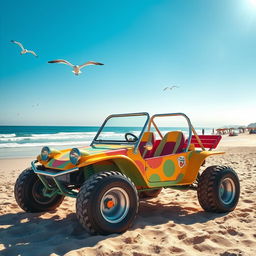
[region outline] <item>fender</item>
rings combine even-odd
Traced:
[[[182,184],[191,184],[196,180],[199,170],[206,158],[213,155],[223,154],[226,152],[218,151],[191,151],[189,155],[189,164],[187,170],[189,173],[185,174],[183,181],[182,179]]]
[[[111,156],[107,156],[101,157],[103,156],[97,157],[99,156],[91,157],[86,161],[82,161],[80,162],[82,163],[77,165],[78,168],[82,168],[88,166],[88,165],[99,164],[102,162],[110,161],[114,163],[118,168],[121,172],[131,179],[137,187],[146,187],[148,183],[145,178],[145,161],[137,160],[135,161],[128,157],[124,155],[113,155]]]

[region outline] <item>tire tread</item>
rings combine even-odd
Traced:
[[[120,172],[116,171],[107,171],[105,172],[97,173],[93,175],[87,180],[84,182],[80,189],[80,191],[77,198],[76,207],[76,214],[79,221],[85,229],[88,232],[92,234],[99,234],[93,226],[87,214],[87,210],[89,202],[89,198],[91,197],[91,194],[100,181],[101,182],[104,178],[112,176],[121,176],[126,178],[135,187],[134,183],[132,182],[130,178]],[[138,206],[136,210],[136,216],[138,211],[138,210]],[[138,194],[137,196],[137,202],[138,200]]]
[[[227,166],[221,166],[217,165],[215,166],[211,166],[207,168],[206,169],[200,176],[197,192],[199,202],[201,206],[205,211],[210,212],[226,212],[218,206],[215,201],[216,192],[216,188],[215,184],[217,180],[221,178],[222,172],[227,171],[232,172],[237,178],[238,179],[237,175],[233,169],[231,167]]]

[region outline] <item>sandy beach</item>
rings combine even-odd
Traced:
[[[115,234],[107,236],[92,236],[85,232],[76,219],[75,210],[75,200],[67,197],[57,210],[47,213],[24,213],[15,202],[13,191],[16,179],[21,171],[30,165],[32,158],[12,159],[0,159],[0,255],[20,255],[24,256],[29,255],[45,256],[66,255],[124,256],[128,255],[137,256],[164,255],[219,255],[224,256],[247,255],[255,255],[256,239],[256,135],[250,135],[240,134],[239,136],[233,137],[224,136],[217,150],[225,150],[227,154],[210,157],[202,170],[211,165],[229,165],[239,174],[241,189],[240,200],[234,212],[223,214],[204,213],[198,202],[196,191],[183,191],[164,189],[157,198],[140,202],[139,212],[133,227],[123,234]]]

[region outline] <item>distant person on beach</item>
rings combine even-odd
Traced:
[[[203,127],[202,131],[202,135],[204,135],[205,131]]]
[[[212,134],[214,134],[215,130],[214,132],[214,128],[213,127]]]

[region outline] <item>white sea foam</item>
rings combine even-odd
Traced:
[[[9,138],[14,137],[17,135],[14,133],[12,134],[0,134],[0,138]]]
[[[92,141],[96,134],[96,132],[59,132],[61,133],[48,134],[50,133],[44,134],[31,134],[31,136],[11,137],[16,134],[9,134],[7,137],[7,134],[1,134],[5,136],[0,137],[0,148],[12,148],[19,147],[17,148],[26,147],[36,147],[46,145],[56,145],[54,146],[63,145],[88,144]],[[114,139],[121,136],[125,134],[113,132],[109,132],[104,132],[101,134],[101,138]]]
[[[64,133],[45,134],[33,134],[29,136],[22,136],[18,137],[5,134],[1,134],[0,137],[0,142],[16,142],[29,140],[33,141],[48,140],[69,140],[76,139],[91,138],[92,140],[96,134],[96,132],[70,132],[72,133],[65,132],[67,133],[62,132]],[[107,132],[104,136],[111,135],[115,133],[109,132]]]
[[[0,138],[0,142],[7,142],[20,141],[25,140],[31,138],[29,137],[16,137],[10,138],[4,137],[6,138]]]
[[[84,134],[86,135],[73,135],[67,136],[69,135],[63,136],[49,135],[34,137],[27,137],[29,136],[24,137],[20,137],[4,138],[0,138],[0,142],[13,142],[32,141],[49,140],[64,140],[81,139],[92,138],[95,136]]]
[[[60,137],[65,136],[63,137],[72,136],[77,136],[84,135],[91,136],[96,135],[96,132],[58,132],[60,133],[46,134],[33,134],[30,136],[38,138],[45,137],[49,137],[50,135],[50,137],[54,136],[56,137]]]
[[[61,146],[78,145],[88,145],[92,142],[90,141],[68,141],[64,142],[55,142],[33,143],[25,143],[21,144],[17,143],[4,143],[0,144],[0,148],[13,148],[30,147],[34,147],[51,146]]]

